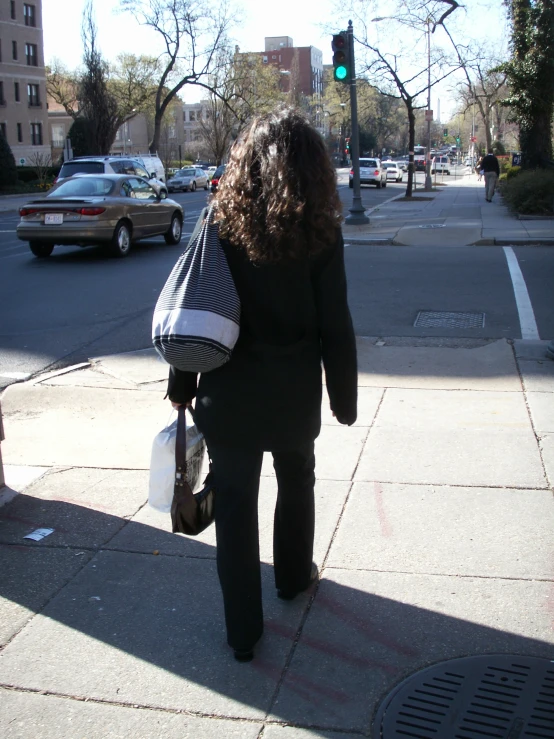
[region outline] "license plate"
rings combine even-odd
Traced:
[[[45,214],[44,224],[63,224],[63,214],[59,213],[53,213],[51,214]]]

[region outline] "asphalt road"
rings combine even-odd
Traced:
[[[97,248],[57,247],[51,257],[41,261],[32,256],[26,244],[17,240],[14,229],[20,217],[14,212],[0,213],[0,388],[40,371],[71,365],[104,354],[149,347],[151,316],[156,299],[183,245],[170,247],[160,238],[138,243],[127,259],[112,259]],[[357,334],[363,336],[521,338],[514,292],[502,247],[433,248],[371,247],[350,247],[346,253],[350,302]],[[544,247],[523,247],[515,249],[528,289],[541,339],[554,338],[554,313],[551,308],[554,279],[554,250]],[[413,325],[420,310],[485,312],[485,327],[477,329],[420,329]],[[175,195],[185,208],[184,240],[190,234],[207,197],[205,191]],[[389,183],[387,189],[362,188],[362,203],[370,208],[404,190],[405,184]],[[343,174],[338,189],[346,208],[352,203],[352,193]]]

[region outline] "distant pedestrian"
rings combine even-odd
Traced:
[[[477,161],[476,165],[475,166],[475,171],[478,177],[478,181],[481,181],[482,177],[482,173],[481,168],[482,164],[483,156],[480,156]]]
[[[483,159],[481,163],[481,168],[484,172],[486,201],[491,202],[496,188],[496,184],[500,172],[498,159],[490,149],[488,153]]]

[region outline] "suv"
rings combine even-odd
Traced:
[[[431,164],[431,174],[434,174],[438,172],[443,172],[447,174],[445,175],[450,175],[450,161],[448,156],[437,156],[432,159]]]
[[[134,159],[116,156],[105,156],[93,157],[89,156],[87,157],[78,157],[64,162],[56,179],[54,184],[58,184],[70,177],[77,174],[127,174],[140,176],[147,180],[157,193],[165,192],[167,197],[168,192],[165,183],[157,178],[153,178],[143,165]]]
[[[360,171],[360,185],[365,184],[374,184],[377,188],[386,187],[387,183],[386,174],[386,170],[382,165],[380,159],[376,158],[364,158],[359,159]],[[353,169],[351,169],[349,177],[349,187],[353,189]]]

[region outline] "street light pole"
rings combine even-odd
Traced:
[[[428,17],[426,22],[427,26],[427,50],[428,72],[428,88],[427,111],[427,151],[426,166],[425,191],[432,191],[431,166],[431,85],[431,75],[430,71],[431,67],[430,42],[430,17]]]

